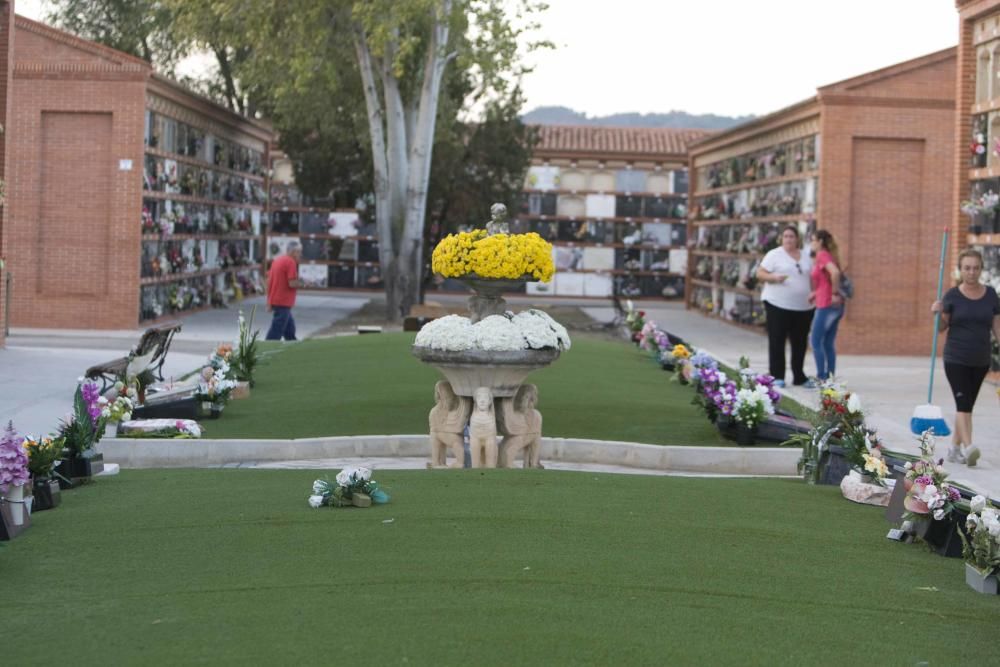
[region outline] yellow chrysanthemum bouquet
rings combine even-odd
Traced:
[[[553,277],[555,269],[552,257],[552,246],[536,233],[516,234],[487,234],[486,230],[477,230],[449,235],[438,244],[432,253],[432,271],[446,277],[462,277],[472,274],[481,278],[496,279],[517,279],[528,276],[535,280],[549,282]]]

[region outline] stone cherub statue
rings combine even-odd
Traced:
[[[532,384],[522,384],[512,398],[501,398],[498,402],[497,428],[503,436],[500,446],[498,467],[511,467],[517,454],[523,451],[523,467],[528,468],[543,468],[540,462],[542,419],[540,412],[535,409],[538,395],[537,387]]]
[[[492,391],[486,387],[480,387],[475,390],[473,401],[474,407],[470,420],[470,440],[471,462],[473,468],[496,468],[498,463],[497,431]]]
[[[509,234],[509,226],[507,220],[507,209],[505,205],[501,203],[495,203],[490,207],[491,220],[485,224],[488,235],[501,234]]]
[[[435,404],[429,414],[431,449],[431,460],[427,467],[447,467],[447,452],[450,448],[455,459],[450,466],[460,468],[464,466],[464,430],[472,410],[472,403],[470,399],[456,395],[448,381],[438,381],[435,386]]]

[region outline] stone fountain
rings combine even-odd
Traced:
[[[413,345],[412,352],[419,360],[435,367],[446,378],[435,385],[435,407],[430,411],[431,460],[427,467],[463,467],[463,432],[468,424],[472,467],[509,467],[517,454],[522,453],[524,467],[542,467],[539,458],[542,419],[535,407],[538,392],[536,386],[524,383],[531,372],[548,366],[560,356],[560,347],[513,350],[489,350],[481,349],[445,350]],[[474,324],[492,315],[504,315],[508,307],[502,295],[534,280],[530,274],[517,279],[492,279],[470,274],[458,277],[474,291],[468,302],[470,320]],[[491,208],[491,221],[486,224],[487,235],[509,234],[504,204],[494,204]],[[455,460],[449,465],[446,458],[450,450]],[[496,442],[498,436],[502,437],[500,444]]]

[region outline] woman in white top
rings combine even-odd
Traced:
[[[785,367],[785,344],[788,339],[791,344],[791,366],[794,385],[805,385],[808,381],[803,368],[807,347],[807,341],[814,312],[813,305],[809,302],[811,261],[807,253],[802,252],[801,238],[796,226],[787,226],[781,233],[781,245],[766,254],[757,271],[757,278],[763,283],[762,300],[765,305],[767,330],[769,341],[769,360],[770,374],[776,378],[776,384],[784,387]]]

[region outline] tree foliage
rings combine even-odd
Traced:
[[[425,270],[427,210],[439,230],[485,220],[491,201],[514,203],[530,158],[531,134],[518,118],[522,100],[516,81],[527,71],[521,60],[524,50],[548,45],[528,42],[535,14],[545,8],[538,0],[296,0],[282,4],[267,0],[166,0],[162,2],[114,0],[56,0],[59,25],[112,46],[131,45],[159,67],[172,66],[180,55],[199,48],[212,53],[218,63],[218,76],[194,85],[242,113],[265,115],[275,126],[282,149],[294,160],[299,185],[307,194],[332,196],[342,203],[359,194],[372,193],[389,318],[396,319],[418,300]]]

